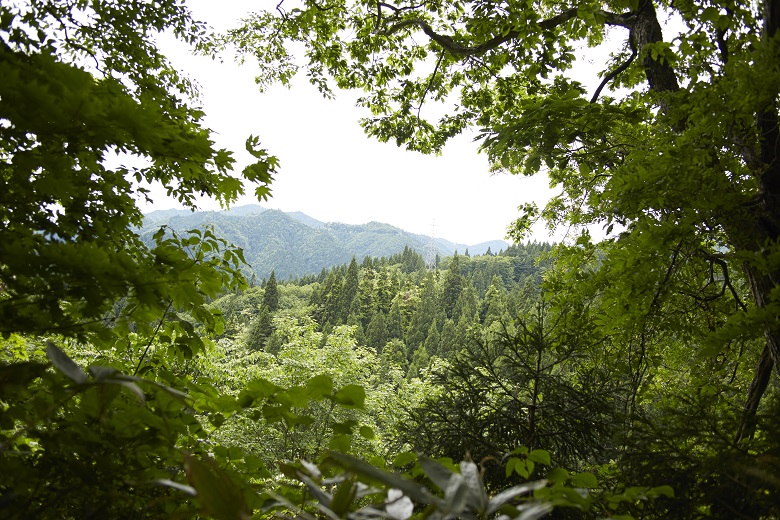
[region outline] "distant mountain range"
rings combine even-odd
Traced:
[[[151,241],[151,235],[163,224],[179,232],[211,224],[218,236],[243,249],[245,258],[259,279],[267,278],[273,269],[278,279],[319,273],[323,269],[349,262],[354,255],[360,262],[365,256],[380,257],[401,253],[406,246],[425,256],[431,242],[430,237],[405,231],[390,225],[376,222],[359,225],[322,222],[300,212],[285,212],[264,208],[258,205],[245,205],[225,211],[192,212],[188,210],[161,210],[146,214],[141,236]],[[434,239],[437,252],[441,257],[453,255],[456,250],[462,254],[467,250],[473,255],[483,254],[490,248],[493,253],[508,247],[506,241],[498,240],[470,245],[454,243],[440,238]]]

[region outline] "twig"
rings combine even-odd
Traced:
[[[161,327],[164,322],[166,316],[172,305],[173,301],[174,300],[170,300],[166,309],[160,319],[154,332],[150,338],[142,355],[139,360],[134,372],[133,375],[137,375],[142,363],[146,356],[150,348],[152,343],[157,335]]]
[[[444,57],[444,52],[440,53],[440,54],[433,72],[420,99],[420,102],[417,109],[417,119],[420,120],[420,112],[422,107],[424,103],[424,100],[427,94],[428,93],[437,73],[442,62]]]

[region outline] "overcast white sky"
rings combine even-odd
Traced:
[[[489,173],[486,156],[477,153],[477,146],[468,135],[454,139],[438,157],[408,152],[392,143],[380,143],[366,136],[356,122],[367,113],[354,107],[355,93],[338,92],[336,100],[324,100],[302,76],[292,90],[278,86],[261,94],[254,83],[253,63],[237,66],[228,56],[223,63],[190,55],[185,47],[163,38],[161,45],[176,66],[200,84],[207,125],[217,133],[218,145],[235,151],[239,172],[250,158],[244,150],[244,141],[249,134],[258,135],[263,146],[280,159],[281,167],[272,188],[272,198],[263,206],[286,211],[301,211],[322,221],[358,224],[374,221],[384,222],[415,233],[430,234],[460,243],[473,244],[505,237],[507,225],[518,216],[517,206],[532,200],[542,206],[552,193],[544,175],[528,178]],[[206,21],[218,30],[228,29],[239,18],[258,6],[256,1],[236,0],[188,0],[195,17]],[[155,206],[144,210],[176,207],[175,202],[158,197]],[[548,231],[540,224],[532,237],[538,240],[551,240]],[[219,209],[216,203],[204,200],[203,209]],[[250,194],[236,204],[257,203]]]

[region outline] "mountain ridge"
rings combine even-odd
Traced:
[[[163,224],[178,232],[211,224],[216,234],[241,248],[253,274],[260,278],[267,278],[273,269],[279,279],[319,273],[322,269],[349,262],[353,256],[357,258],[390,256],[402,252],[405,246],[426,255],[432,237],[406,231],[389,224],[373,221],[363,224],[347,224],[336,222],[322,222],[300,211],[286,212],[251,204],[220,211],[156,210],[144,215],[144,225],[140,231],[143,239],[150,240],[152,234]],[[504,240],[495,240],[472,245],[457,243],[441,238],[434,238],[437,255],[450,256],[456,252],[478,255],[490,250],[496,252],[509,246]]]

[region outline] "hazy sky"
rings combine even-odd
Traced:
[[[325,100],[301,76],[292,89],[277,86],[261,94],[254,83],[254,64],[237,65],[227,56],[224,63],[190,55],[184,46],[164,37],[160,44],[176,66],[200,84],[207,125],[217,133],[218,145],[234,151],[240,169],[251,159],[244,149],[244,142],[249,133],[259,136],[261,144],[280,159],[281,167],[272,188],[272,197],[264,206],[287,211],[302,211],[319,220],[358,224],[374,221],[384,222],[415,233],[430,234],[456,242],[471,244],[505,237],[507,225],[518,216],[517,206],[533,199],[542,207],[552,192],[544,175],[529,178],[489,173],[487,160],[469,136],[461,136],[450,142],[441,156],[426,156],[399,148],[393,143],[379,143],[364,134],[356,121],[367,113],[353,106],[357,93],[337,92],[337,100]],[[218,30],[224,30],[258,4],[252,0],[189,0],[195,17],[206,21]],[[538,240],[550,240],[549,234],[540,224],[532,237]],[[175,201],[160,200],[153,209],[176,207]],[[249,194],[236,205],[257,203]],[[203,209],[219,209],[216,203],[203,201]]]

